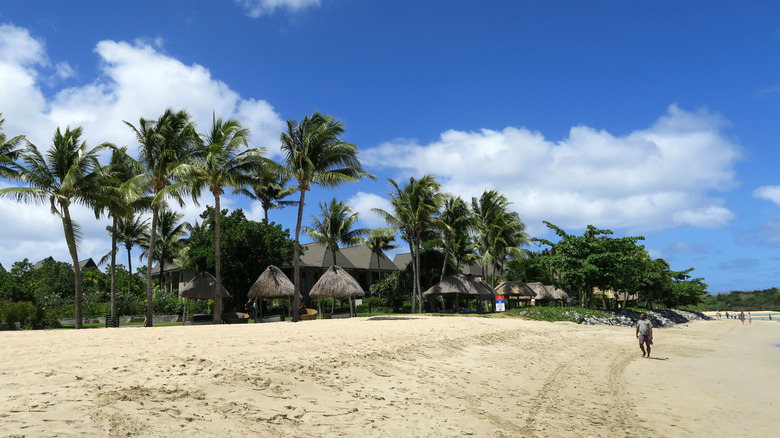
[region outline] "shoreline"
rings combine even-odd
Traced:
[[[780,390],[774,382],[780,349],[759,347],[780,343],[780,328],[769,324],[731,324],[727,321],[699,321],[656,330],[653,353],[659,360],[642,359],[632,327],[575,325],[504,318],[450,318],[409,316],[239,325],[101,329],[77,331],[45,331],[1,332],[0,355],[8,359],[0,372],[0,384],[6,396],[0,402],[0,419],[5,435],[52,436],[162,436],[190,434],[201,436],[471,436],[639,436],[745,436],[775,429],[774,410],[780,403]]]

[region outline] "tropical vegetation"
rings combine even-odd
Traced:
[[[224,308],[235,309],[243,303],[243,293],[269,264],[292,266],[296,303],[301,302],[301,232],[325,246],[334,265],[341,248],[364,243],[378,262],[402,240],[411,260],[405,268],[391,273],[378,270],[366,300],[370,308],[396,312],[422,312],[427,306],[422,293],[448,275],[478,266],[482,277],[494,286],[503,281],[540,282],[562,288],[582,309],[611,309],[632,306],[658,307],[737,306],[733,299],[707,296],[705,279],[692,276],[693,268],[674,270],[666,260],[652,258],[641,244],[642,236],[616,237],[611,230],[588,226],[580,236],[546,221],[546,225],[558,239],[531,238],[516,208],[500,190],[490,189],[469,200],[445,192],[432,174],[397,182],[390,178],[390,209],[373,209],[388,225],[371,230],[358,227],[358,213],[338,198],[322,203],[306,227],[303,221],[307,193],[316,187],[331,189],[372,176],[361,166],[357,146],[343,140],[345,125],[335,117],[317,112],[298,120],[289,120],[280,137],[282,158],[278,164],[265,156],[265,148],[250,146],[251,134],[238,120],[213,117],[209,132],[200,135],[188,112],[168,109],[156,119],[139,118],[136,124],[125,122],[139,144],[137,161],[126,149],[105,143],[91,149],[83,139],[82,127],[57,129],[48,150],[40,150],[21,136],[6,138],[0,121],[0,175],[21,185],[0,190],[0,195],[25,203],[47,202],[61,220],[71,264],[49,261],[35,269],[27,260],[15,263],[8,272],[0,267],[0,300],[11,319],[24,320],[27,327],[53,326],[56,319],[70,313],[79,329],[88,316],[143,314],[149,327],[156,312],[180,312],[183,306],[172,284],[166,284],[165,271],[171,266],[214,273],[218,285],[223,285],[234,295],[224,301],[218,296],[205,305],[219,323]],[[108,265],[104,273],[94,268],[82,272],[79,263],[80,226],[71,218],[71,205],[84,205],[110,220],[111,251],[102,258]],[[259,202],[263,210],[262,222],[249,220],[242,210],[221,209],[221,200],[226,190]],[[198,201],[207,189],[215,205],[206,207],[199,223],[187,224],[175,207]],[[268,220],[268,210],[297,206],[297,218],[294,233]],[[775,290],[763,294],[747,295],[735,294],[743,305],[772,306]],[[132,250],[140,248],[146,264],[133,273]],[[126,268],[116,260],[119,245],[127,252]],[[292,305],[294,322],[299,319],[298,306]],[[100,162],[103,153],[110,159],[104,166]]]

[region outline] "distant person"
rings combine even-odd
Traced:
[[[717,319],[721,319],[721,312],[719,310],[716,312],[717,318]]]
[[[741,311],[739,315],[739,318],[742,324],[744,324],[745,320],[745,315],[743,311]]]
[[[636,336],[639,342],[639,346],[643,353],[643,357],[650,357],[651,349],[651,345],[653,344],[652,323],[648,320],[645,313],[641,313],[636,326]]]
[[[752,316],[750,312],[748,312],[747,315],[747,317],[749,324],[752,324]]]
[[[725,313],[726,318],[729,319],[730,317],[729,313],[727,310]]]

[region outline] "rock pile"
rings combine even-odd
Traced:
[[[699,312],[691,312],[679,310],[661,310],[657,311],[646,311],[648,319],[652,322],[653,327],[666,327],[698,320],[706,320],[710,318]],[[620,311],[604,312],[613,315],[606,318],[589,317],[585,318],[580,322],[581,324],[596,325],[628,326],[633,327],[639,319],[640,312],[628,310],[618,310]]]

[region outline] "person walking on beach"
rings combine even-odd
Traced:
[[[752,316],[750,312],[748,312],[747,315],[747,317],[749,324],[752,324]]]
[[[647,320],[647,317],[645,313],[641,313],[636,326],[636,336],[639,341],[639,346],[643,353],[643,357],[650,357],[651,347],[653,343],[652,325],[651,321]]]
[[[739,315],[739,318],[742,324],[744,325],[745,320],[745,316],[744,311],[741,311]]]

